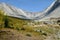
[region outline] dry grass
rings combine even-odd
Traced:
[[[23,19],[18,19],[19,18],[9,17],[9,16],[7,16],[9,21],[8,21],[9,23],[8,24],[9,24],[9,27],[7,28],[4,27],[5,24],[4,24],[5,21],[4,21],[5,15],[3,15],[4,14],[4,12],[0,12],[0,38],[1,40],[9,40],[10,39],[10,35],[8,35],[6,33],[7,30],[9,30],[10,32],[8,32],[8,34],[11,34],[11,33],[16,33],[16,34],[14,34],[15,36],[12,35],[14,37],[11,37],[11,40],[48,40],[49,39],[49,40],[60,40],[59,36],[58,35],[60,35],[60,31],[59,30],[60,30],[60,26],[57,24],[58,26],[56,26],[54,24],[53,25],[47,25],[47,24],[45,24],[46,26],[43,25],[43,26],[39,26],[39,27],[37,26],[37,27],[33,27],[34,25],[38,25],[38,24],[41,25],[41,23],[40,22],[37,22],[36,23],[31,20],[23,20]],[[27,24],[32,22],[34,25],[31,26]],[[1,29],[5,30],[5,33],[4,32],[3,33],[1,32]],[[15,30],[11,32],[11,30]],[[16,33],[16,32],[19,32],[19,33]],[[17,34],[20,36],[17,36]],[[26,35],[29,34],[29,36]],[[55,37],[55,36],[58,36],[58,37]],[[5,38],[5,39],[2,39],[2,38]],[[5,38],[6,36],[7,38]],[[1,34],[4,34],[4,35]],[[50,37],[50,38],[47,37]],[[15,31],[16,30],[16,32]],[[6,35],[4,36],[4,35]],[[3,36],[1,37],[1,36]],[[15,37],[17,37],[15,38]],[[53,37],[51,38],[51,37]],[[10,29],[10,30],[9,29]],[[58,32],[59,32],[59,33]],[[7,37],[8,36],[8,37]],[[30,36],[30,37],[29,36]]]

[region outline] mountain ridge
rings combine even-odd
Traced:
[[[51,18],[51,17],[58,17],[59,16],[60,17],[60,12],[59,11],[60,11],[60,0],[57,0],[53,2],[49,7],[44,11],[43,12],[31,13],[30,12],[27,12],[23,10],[15,7],[5,3],[0,3],[0,9],[2,9],[3,11],[5,11],[6,14],[5,15],[12,16],[12,17],[22,18],[22,19],[31,19],[31,20],[43,20],[44,19],[44,20],[48,18]],[[54,14],[54,13],[56,13]],[[56,12],[55,12],[56,11]],[[58,14],[57,14],[58,13]],[[56,16],[57,15],[57,16]]]

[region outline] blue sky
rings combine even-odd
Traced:
[[[4,2],[14,6],[18,8],[20,8],[27,11],[32,12],[37,12],[42,11],[47,8],[47,7],[51,5],[51,3],[55,0],[0,0],[0,2]]]

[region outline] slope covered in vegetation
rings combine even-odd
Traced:
[[[5,39],[5,40],[9,40],[10,38],[9,34],[10,32],[7,32],[7,30],[11,29],[10,30],[17,30],[17,32],[19,32],[19,35],[21,34],[22,35],[24,36],[21,38],[20,39],[18,37],[17,40],[19,39],[20,40],[22,39],[22,40],[30,40],[31,39],[31,40],[60,40],[60,36],[59,35],[60,35],[60,24],[59,23],[60,23],[59,19],[58,21],[54,21],[54,20],[50,22],[50,21],[47,21],[47,22],[41,21],[41,22],[35,22],[34,20],[25,20],[25,19],[19,19],[20,18],[10,17],[10,16],[4,15],[4,11],[0,10],[0,40],[2,35],[2,38],[4,38],[3,40]],[[14,37],[11,37],[11,40],[16,40],[16,39],[14,39]],[[6,39],[6,36],[4,37],[4,35],[6,35],[9,36],[9,37],[7,37],[7,39]],[[16,37],[18,36],[16,35],[17,33],[13,31],[12,33],[16,33],[15,35],[16,35]],[[20,35],[19,37],[21,37]],[[6,29],[8,29],[6,30]],[[8,35],[7,34],[8,33]],[[3,35],[3,34],[5,34]],[[52,23],[53,22],[53,23]],[[13,38],[13,39],[12,39]]]

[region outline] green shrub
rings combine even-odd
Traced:
[[[21,30],[25,30],[25,28],[21,28]]]
[[[46,33],[42,33],[42,35],[47,36],[47,34]]]
[[[4,19],[4,24],[5,26],[3,27],[8,28],[11,27],[9,25],[9,21],[7,16],[5,16]]]
[[[21,30],[21,28],[17,27],[16,28],[17,30]]]
[[[29,34],[26,34],[26,36],[31,37],[31,34],[27,33]]]

